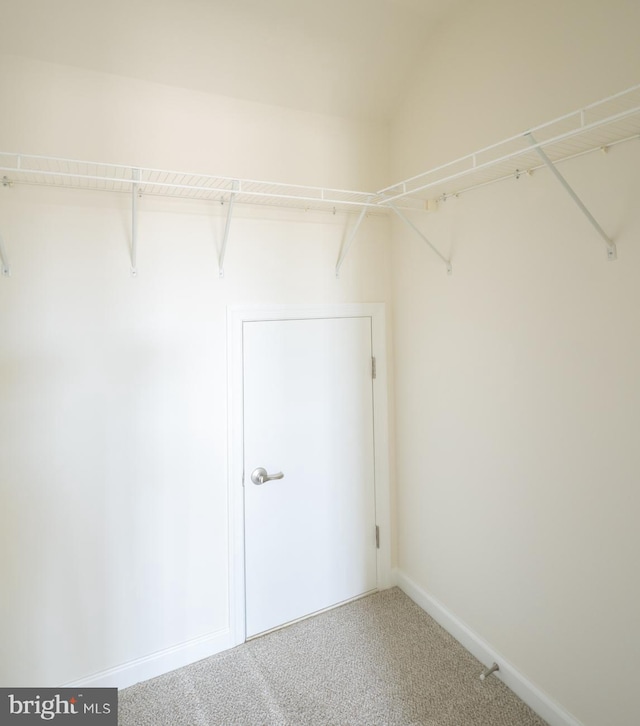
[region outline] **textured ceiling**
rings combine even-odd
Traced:
[[[213,93],[316,112],[383,120],[391,114],[439,22],[467,0],[224,0],[14,0],[1,0],[0,45],[4,52]]]

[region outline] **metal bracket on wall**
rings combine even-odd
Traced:
[[[233,191],[230,196],[224,233],[219,258],[219,278],[224,278],[224,265],[232,215],[236,195],[236,191],[238,188],[238,181],[234,180],[232,183],[232,187]]]
[[[547,166],[583,213],[607,245],[607,257],[610,262],[617,258],[617,252],[615,243],[609,237],[578,196],[566,180],[561,174],[548,156],[535,139],[532,133],[528,131],[525,135],[534,148],[536,152],[546,166]]]
[[[0,262],[3,276],[9,277],[11,273],[10,267],[7,256],[2,236],[0,234]],[[12,187],[13,183],[7,176],[3,176],[1,182],[3,187]]]
[[[0,261],[2,268],[2,275],[8,277],[10,276],[11,272],[10,267],[4,244],[2,236],[0,234]]]
[[[137,276],[137,239],[138,217],[138,199],[139,195],[137,182],[140,178],[140,169],[132,169],[132,178],[134,182],[132,185],[132,228],[131,251],[131,274],[133,277]]]
[[[452,267],[451,263],[430,241],[414,223],[391,202],[387,202],[388,205],[400,219],[418,235],[446,265],[447,272],[448,276],[452,274]]]
[[[367,211],[367,207],[365,205],[362,209],[355,224],[347,238],[344,241],[340,251],[338,260],[337,260],[335,272],[336,278],[339,278],[340,274],[340,269],[346,256],[348,253]],[[366,200],[368,204],[371,200],[369,196]]]

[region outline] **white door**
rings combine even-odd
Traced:
[[[376,589],[376,565],[375,508],[371,317],[347,317],[297,320],[252,321],[243,323],[245,553],[246,633],[249,637]],[[285,476],[258,484],[252,483],[251,474],[260,467],[270,476],[281,473]]]

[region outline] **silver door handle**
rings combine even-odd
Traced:
[[[282,479],[285,475],[281,472],[271,475],[269,475],[265,468],[259,467],[252,472],[251,477],[251,481],[256,485],[261,485],[266,482],[273,480]]]

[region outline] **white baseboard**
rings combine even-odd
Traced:
[[[163,674],[205,658],[232,647],[235,645],[230,628],[224,629],[149,655],[63,685],[64,688],[95,687],[116,687],[121,689]]]
[[[491,677],[498,677],[523,701],[551,726],[584,726],[574,717],[532,683],[479,636],[435,598],[423,590],[405,574],[396,568],[393,573],[394,583],[456,639],[475,657],[486,666],[490,666],[493,662],[499,663],[500,671]]]

